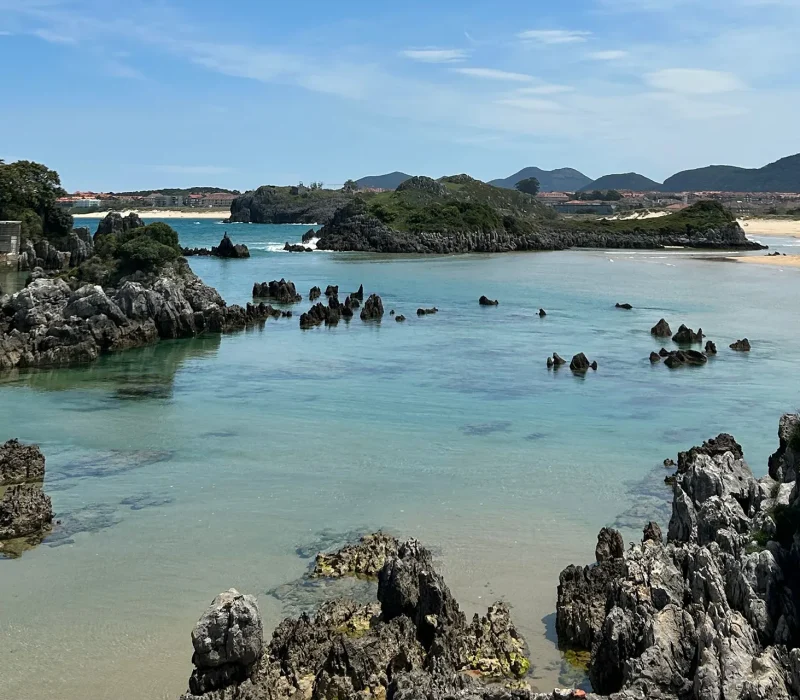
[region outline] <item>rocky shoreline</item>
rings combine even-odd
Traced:
[[[642,541],[625,549],[621,534],[607,527],[599,532],[595,565],[567,567],[559,577],[556,627],[560,647],[588,658],[587,672],[597,695],[573,688],[534,693],[526,680],[531,664],[506,604],[496,604],[469,623],[436,568],[429,551],[414,540],[402,542],[382,533],[366,536],[357,543],[317,557],[312,576],[378,576],[377,603],[363,605],[341,600],[324,603],[315,614],[282,621],[266,645],[256,598],[230,590],[215,598],[192,632],[194,671],[182,700],[380,699],[395,700],[546,700],[608,697],[614,700],[781,700],[800,697],[800,579],[800,415],[786,415],[780,420],[778,449],[769,460],[769,476],[756,480],[744,459],[741,445],[725,434],[678,455],[671,518],[665,542],[658,523],[646,524]]]

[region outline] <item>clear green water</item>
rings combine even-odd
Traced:
[[[737,435],[756,474],[765,473],[781,413],[800,406],[795,370],[800,359],[800,271],[708,261],[678,253],[579,252],[410,258],[335,254],[283,254],[269,250],[301,236],[304,227],[234,226],[227,230],[254,253],[246,262],[193,258],[192,268],[232,302],[248,302],[253,282],[287,277],[305,294],[313,284],[379,292],[386,307],[408,316],[407,323],[352,323],[300,332],[297,317],[237,335],[168,343],[104,358],[89,367],[9,375],[0,379],[1,435],[40,443],[47,456],[47,487],[63,525],[44,544],[14,560],[0,560],[0,698],[98,700],[122,695],[127,699],[173,698],[185,689],[190,667],[190,629],[213,595],[231,586],[258,594],[268,629],[319,593],[293,585],[308,567],[307,553],[353,533],[381,528],[421,539],[435,548],[453,591],[470,614],[500,597],[509,601],[532,649],[538,686],[556,683],[561,662],[550,639],[558,573],[567,564],[591,561],[597,529],[616,522],[629,540],[650,517],[665,518],[664,458],[723,430]],[[720,355],[703,368],[671,371],[646,359],[658,347],[648,330],[660,317],[702,328],[720,347]],[[567,358],[581,350],[601,367],[584,378],[545,369],[545,357],[555,350]],[[216,244],[224,227],[212,222],[173,221],[185,246]],[[745,334],[754,345],[751,354],[734,354],[726,345]],[[481,293],[501,301],[497,309],[477,306]],[[440,314],[417,319],[416,307],[434,305]],[[634,303],[631,313],[613,309],[616,301]]]

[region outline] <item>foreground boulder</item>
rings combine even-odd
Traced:
[[[283,277],[280,281],[274,280],[269,282],[255,283],[253,287],[252,296],[259,297],[270,298],[280,303],[288,304],[302,301],[302,296],[297,291],[293,282],[284,280]]]
[[[9,485],[0,501],[0,540],[19,538],[41,534],[49,529],[53,520],[53,512],[50,498],[45,494],[39,485],[32,484]]]
[[[784,506],[781,483],[769,477],[757,481],[744,460],[741,448],[730,435],[722,435],[679,455],[667,543],[663,542],[659,526],[648,522],[641,542],[622,552],[618,537],[603,531],[598,546],[604,557],[591,567],[568,567],[561,575],[557,607],[557,631],[561,647],[592,652],[588,673],[596,692],[613,695],[614,700],[666,699],[762,700],[798,698],[800,661],[797,595],[800,590],[797,541],[799,520],[783,514],[800,512],[800,491],[794,481]],[[785,416],[781,426],[793,422]]]
[[[360,314],[360,318],[365,321],[372,320],[380,320],[384,314],[384,308],[382,302],[381,297],[376,294],[371,294],[365,303]]]
[[[37,445],[25,445],[14,438],[0,446],[0,486],[30,482],[39,482],[44,479],[45,469],[45,458]]]
[[[190,694],[200,695],[243,683],[251,679],[257,669],[263,650],[263,634],[262,621],[255,597],[248,595],[242,595],[233,588],[217,596],[200,619],[192,633],[194,652],[192,659],[195,669],[189,681]]]
[[[324,603],[315,614],[286,619],[277,627],[268,646],[262,652],[258,645],[261,621],[255,601],[232,590],[218,597],[198,623],[193,636],[195,669],[183,700],[275,700],[279,698],[341,699],[364,700],[371,698],[459,698],[509,697],[503,683],[518,683],[530,670],[524,642],[515,628],[506,604],[491,605],[485,616],[468,621],[434,565],[430,552],[413,539],[402,543],[376,534],[371,542],[387,546],[357,565],[351,556],[367,539],[338,558],[346,574],[364,567],[374,572],[382,556],[386,557],[378,572],[378,602],[362,605],[341,599]],[[535,696],[528,690],[516,690],[528,698],[550,698],[556,695]]]

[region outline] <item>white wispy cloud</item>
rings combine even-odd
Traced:
[[[32,34],[38,38],[49,43],[64,44],[75,44],[76,42],[75,38],[67,34],[63,34],[46,28],[40,28],[33,31]]]
[[[602,61],[612,61],[624,58],[628,56],[628,52],[623,50],[604,50],[587,53],[587,57],[593,60]]]
[[[447,49],[426,48],[422,49],[407,49],[401,52],[401,56],[417,61],[427,63],[454,63],[466,60],[468,56],[468,51],[461,49]]]
[[[735,75],[729,72],[701,69],[664,69],[650,73],[645,76],[646,82],[656,89],[679,94],[696,95],[716,94],[737,91],[746,89],[746,85]]]
[[[0,31],[0,37],[3,37],[12,36],[12,33],[8,31]]]
[[[477,78],[497,81],[520,82],[529,82],[535,79],[531,76],[526,74],[489,68],[463,68],[455,69],[457,73],[467,76]]]
[[[537,95],[551,95],[571,92],[575,91],[573,87],[565,85],[553,84],[544,84],[535,86],[519,88],[516,92],[520,94]]]
[[[559,111],[563,109],[563,106],[556,102],[549,100],[539,99],[527,97],[511,97],[502,99],[496,101],[497,104],[504,105],[515,108],[529,111],[540,112],[544,111],[547,112]]]
[[[229,167],[208,165],[163,165],[161,166],[155,166],[154,170],[164,173],[187,175],[213,175],[224,174],[233,172],[233,169]]]
[[[105,68],[105,72],[110,76],[124,79],[139,80],[143,80],[144,76],[140,71],[132,67],[127,64],[117,60],[111,60],[106,63]]]
[[[537,42],[543,44],[552,45],[578,43],[585,42],[592,33],[590,31],[574,30],[557,30],[553,29],[549,30],[538,29],[524,31],[518,34],[518,38],[528,41]]]

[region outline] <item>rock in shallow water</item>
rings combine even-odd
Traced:
[[[43,480],[45,471],[45,458],[37,445],[28,445],[21,443],[16,439],[12,439],[0,446],[0,486],[4,485]]]
[[[9,485],[0,501],[0,540],[24,537],[40,533],[50,527],[53,520],[53,514],[51,500],[42,490],[39,485],[31,484]]]

